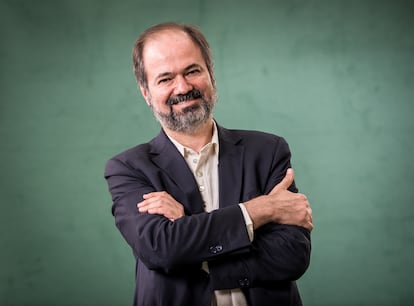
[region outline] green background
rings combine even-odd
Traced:
[[[120,151],[151,139],[160,129],[138,91],[132,73],[130,54],[135,39],[144,28],[158,22],[169,20],[198,24],[207,37],[213,49],[219,96],[215,117],[225,127],[263,130],[284,136],[290,144],[298,187],[309,197],[314,213],[313,252],[310,269],[298,282],[305,305],[414,305],[414,299],[414,119],[414,1],[314,1],[296,0],[274,1],[226,1],[222,0],[194,1],[104,1],[0,0],[0,209],[0,305],[86,305],[130,305],[133,297],[134,264],[131,252],[115,227],[110,211],[111,203],[103,173],[106,160]]]

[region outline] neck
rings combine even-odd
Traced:
[[[188,133],[177,132],[164,128],[164,130],[168,136],[172,138],[184,146],[190,148],[196,152],[200,152],[203,147],[210,142],[213,134],[213,120],[211,119],[206,123],[200,126],[195,132],[190,134]]]

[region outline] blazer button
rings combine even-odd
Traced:
[[[223,249],[222,245],[217,245],[215,246],[211,246],[209,249],[212,254],[216,254],[221,252]]]
[[[249,279],[247,278],[242,278],[244,279],[239,279],[239,281],[238,281],[241,288],[244,288],[249,287],[250,283]]]

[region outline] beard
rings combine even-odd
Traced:
[[[173,131],[191,134],[195,133],[199,127],[208,122],[212,115],[216,100],[216,96],[215,91],[211,99],[206,99],[200,91],[194,89],[187,93],[188,94],[173,96],[166,102],[170,109],[169,113],[164,113],[159,111],[154,108],[152,103],[150,103],[152,111],[156,119],[160,122],[161,126]],[[201,98],[201,104],[197,104],[186,107],[179,112],[174,111],[173,105],[197,98]]]

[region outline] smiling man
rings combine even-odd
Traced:
[[[230,130],[223,128],[213,120],[212,112],[217,99],[212,57],[208,42],[197,27],[174,23],[164,23],[153,26],[142,33],[133,47],[134,72],[142,94],[162,128],[158,136],[150,141],[119,154],[108,161],[105,172],[113,202],[112,210],[118,228],[131,248],[136,259],[136,285],[134,305],[149,306],[187,305],[226,306],[302,305],[295,281],[307,270],[310,258],[310,232],[313,228],[311,209],[305,195],[297,193],[290,161],[290,151],[284,139],[278,136],[256,131]]]

